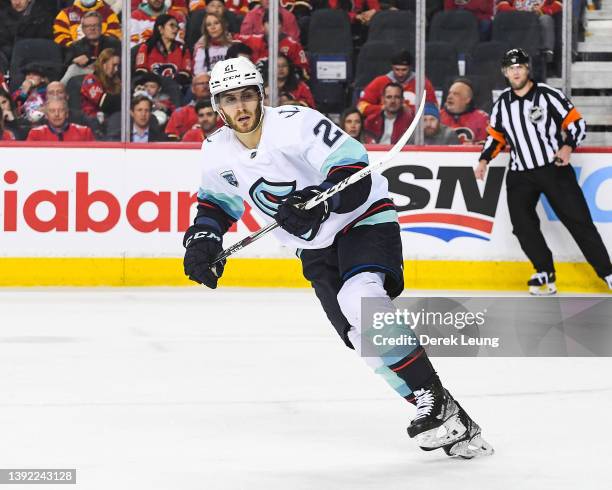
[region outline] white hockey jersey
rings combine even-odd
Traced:
[[[271,223],[282,199],[293,191],[323,183],[331,168],[369,161],[364,146],[344,132],[318,111],[309,108],[292,106],[282,106],[277,108],[265,107],[261,140],[257,149],[247,149],[237,138],[233,130],[225,126],[207,138],[202,147],[203,174],[198,196],[199,200],[214,203],[233,219],[238,220],[244,211],[244,200],[264,222]],[[341,214],[333,212],[321,226],[316,236],[311,240],[301,239],[279,228],[272,232],[285,245],[296,248],[316,249],[330,246],[338,232],[361,217],[375,201],[388,198],[387,180],[379,174],[372,174],[372,183],[368,200],[353,211]],[[364,219],[354,225],[365,225],[397,221],[397,213],[392,209]],[[350,185],[344,192],[350,193]]]

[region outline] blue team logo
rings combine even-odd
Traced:
[[[252,186],[249,191],[250,196],[257,207],[264,213],[272,217],[276,214],[279,206],[284,197],[296,190],[296,182],[270,182],[263,178],[259,178]]]
[[[238,187],[239,185],[236,177],[232,170],[226,170],[220,174],[222,178],[223,178],[231,185],[235,187]]]

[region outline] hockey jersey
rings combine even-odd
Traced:
[[[289,58],[294,65],[308,78],[310,69],[307,56],[301,44],[291,37],[281,33],[279,40],[279,51]],[[250,59],[255,63],[268,58],[269,50],[267,40],[264,35],[240,35],[234,36],[234,40],[244,43],[254,51]]]
[[[154,73],[161,77],[177,79],[180,73],[187,79],[191,78],[192,70],[192,61],[190,52],[179,42],[173,41],[169,51],[167,52],[161,41],[149,51],[147,44],[142,44],[139,49],[136,58],[136,71],[144,71]]]
[[[50,142],[69,141],[95,141],[95,140],[92,130],[88,127],[72,123],[68,123],[65,127],[60,130],[55,129],[47,125],[36,127],[31,129],[27,137],[27,141],[46,141]]]
[[[462,144],[478,144],[483,142],[487,137],[487,127],[489,123],[489,117],[487,113],[481,110],[476,109],[460,114],[451,114],[443,107],[440,112],[440,122],[454,130]]]
[[[156,13],[151,10],[146,3],[142,3],[138,9],[133,11],[131,17],[129,25],[130,29],[130,39],[132,47],[145,42],[151,37],[156,18],[161,13]],[[177,33],[176,40],[184,43],[185,38],[186,18],[182,9],[172,6],[169,8],[164,8],[163,13],[171,15],[175,17],[178,23],[179,29]]]
[[[74,4],[60,11],[56,17],[53,26],[54,41],[58,44],[65,47],[71,45],[73,42],[83,38],[84,34],[81,27],[81,20],[84,14],[90,11],[97,11],[102,17],[102,33],[106,35],[121,39],[121,27],[119,19],[112,9],[101,0],[98,0],[93,7],[87,8],[82,5],[80,0],[76,0]]]
[[[498,0],[496,6],[496,12],[517,10],[530,11],[541,10],[542,13],[546,15],[554,15],[561,12],[563,7],[562,2],[558,0]]]
[[[247,149],[237,138],[233,130],[225,126],[207,138],[202,147],[202,179],[198,194],[199,205],[212,209],[211,213],[222,211],[229,221],[237,221],[243,214],[246,201],[264,224],[272,223],[281,200],[290,193],[308,186],[319,185],[335,171],[344,168],[354,168],[368,163],[367,153],[363,145],[349,136],[318,111],[300,106],[283,106],[275,108],[265,107],[261,140],[257,149]],[[397,214],[392,204],[388,200],[388,186],[385,178],[375,173],[372,177],[368,198],[354,210],[344,213],[332,213],[312,239],[296,237],[279,228],[273,232],[282,243],[290,247],[312,249],[323,248],[332,244],[336,235],[347,226],[359,226],[387,222],[397,222]],[[372,208],[372,204],[385,199],[385,204]],[[199,220],[210,220],[204,215]],[[349,187],[343,192],[351,192]]]

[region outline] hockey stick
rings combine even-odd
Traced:
[[[304,206],[305,209],[310,209],[341,191],[350,185],[369,175],[374,171],[382,167],[394,158],[406,144],[414,132],[419,122],[425,107],[426,95],[424,91],[419,107],[411,124],[407,130],[392,148],[378,161],[365,167],[359,171],[353,174],[309,200]],[[232,255],[257,240],[261,237],[279,226],[277,222],[273,222],[233,245],[229,247],[217,256],[212,263],[211,266]]]

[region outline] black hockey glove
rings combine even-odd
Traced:
[[[187,231],[184,236],[183,244],[186,249],[184,260],[184,271],[186,276],[190,279],[200,284],[203,284],[212,289],[216,289],[218,279],[222,276],[226,260],[219,262],[211,269],[210,264],[218,254],[222,252],[222,237],[218,232],[208,227],[200,225],[193,225]]]
[[[295,191],[285,198],[281,203],[275,218],[281,228],[291,234],[309,241],[315,237],[322,223],[329,217],[330,211],[328,201],[325,201],[308,210],[303,209],[301,206],[309,200],[322,192],[321,188],[316,186],[310,186],[301,190]]]

